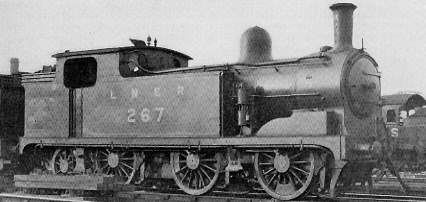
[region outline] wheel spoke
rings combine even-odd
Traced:
[[[128,151],[125,151],[121,153],[117,156],[121,157],[125,156],[126,153],[127,155]]]
[[[291,169],[294,169],[299,171],[306,175],[309,175],[309,172],[306,171],[297,167],[293,166],[291,166]]]
[[[272,183],[274,178],[276,178],[278,174],[276,172],[269,180],[267,183],[268,186]]]
[[[294,155],[289,157],[289,159],[294,159],[298,157],[304,153],[303,151],[300,152]]]
[[[312,163],[310,161],[292,161],[291,164],[303,164]]]
[[[125,161],[132,161],[135,159],[132,157],[122,157],[124,158],[120,158],[120,160]]]
[[[202,166],[214,172],[216,171],[216,170],[204,164],[200,164],[200,166]]]
[[[283,177],[281,173],[278,173],[277,178],[277,184],[281,184],[281,182],[283,179],[282,180]]]
[[[208,178],[209,182],[212,180],[211,178],[204,169],[200,167],[201,172]]]
[[[120,168],[119,170],[119,166],[114,169],[117,171],[117,172],[119,176],[123,176],[123,174],[121,170]]]
[[[133,170],[133,167],[125,163],[121,162],[118,163],[128,168]]]
[[[271,159],[274,159],[274,157],[266,153],[262,153],[263,155]]]
[[[196,173],[196,170],[193,170],[194,176],[194,181],[193,186],[194,184],[195,188],[199,188],[200,186],[199,187],[200,181],[197,171]]]
[[[123,167],[119,166],[119,168],[126,176],[127,177],[131,176],[125,171]]]
[[[259,163],[259,165],[263,166],[270,165],[274,165],[274,163],[272,162],[262,162],[264,163]]]
[[[196,184],[198,185],[197,188],[202,188],[201,181],[202,178],[200,176],[198,172],[196,172],[197,180],[198,183]]]
[[[296,175],[298,174],[296,174],[291,170],[288,171],[296,178],[297,182],[298,182],[303,185],[303,181]],[[290,175],[289,178],[291,178]]]
[[[269,174],[276,169],[273,167],[271,168],[267,171],[262,174],[265,175],[265,176]]]
[[[204,178],[203,179],[202,175],[198,169],[197,172],[200,178],[201,186],[202,187],[206,186],[205,185]]]
[[[185,176],[183,176],[181,181],[183,182],[188,175],[190,171],[189,169],[186,169],[186,171],[184,175]]]
[[[217,160],[213,158],[209,159],[200,159],[200,162],[216,162]]]
[[[292,185],[294,190],[298,189],[297,188],[295,183],[293,179],[294,178],[289,178],[289,182],[291,183],[288,183]],[[303,187],[303,184],[302,185]]]
[[[188,183],[188,187],[191,187],[192,184],[193,172],[194,171],[190,170],[190,174]]]
[[[179,174],[183,172],[183,171],[188,169],[188,167],[186,165],[181,168],[179,169],[181,170],[174,172],[177,174]]]

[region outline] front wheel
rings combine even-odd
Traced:
[[[312,182],[314,171],[314,155],[312,151],[308,150],[297,150],[278,150],[267,152],[259,152],[255,154],[255,159],[254,166],[258,181],[264,190],[273,197],[280,200],[291,200],[299,197],[306,193],[306,191]]]

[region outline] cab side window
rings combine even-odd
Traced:
[[[396,115],[395,110],[391,109],[389,110],[388,110],[386,114],[387,122],[396,122]]]
[[[69,88],[78,88],[89,87],[95,85],[97,77],[97,63],[95,58],[89,57],[87,58],[82,58],[70,59],[65,62],[64,67],[64,85]]]

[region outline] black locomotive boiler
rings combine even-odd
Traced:
[[[344,166],[355,166],[372,161],[370,149],[371,137],[376,135],[376,119],[380,116],[380,77],[375,60],[362,49],[352,48],[352,14],[356,6],[348,3],[340,3],[330,6],[334,16],[335,47],[322,47],[320,51],[304,57],[289,59],[271,59],[271,39],[264,29],[257,27],[249,28],[241,37],[241,57],[237,63],[230,64],[187,67],[190,57],[179,52],[140,41],[133,40],[135,46],[82,51],[68,51],[54,55],[57,60],[55,73],[22,74],[22,84],[25,89],[25,134],[20,139],[20,153],[39,159],[46,172],[61,175],[90,174],[112,175],[119,176],[126,183],[141,183],[148,179],[173,179],[181,190],[191,195],[201,195],[221,185],[232,183],[232,176],[257,180],[259,185],[274,198],[288,200],[296,198],[311,191],[311,186],[334,194],[336,183]]]

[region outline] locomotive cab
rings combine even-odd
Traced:
[[[95,118],[100,115],[100,107],[99,100],[118,100],[116,109],[122,103],[128,102],[120,99],[128,99],[138,95],[135,85],[124,86],[116,85],[127,81],[128,77],[137,77],[148,76],[155,72],[186,67],[191,57],[173,50],[154,46],[137,46],[112,48],[73,52],[67,51],[53,55],[57,60],[57,67],[56,72],[50,73],[28,74],[23,75],[23,84],[26,89],[26,102],[30,107],[26,108],[25,137],[83,137],[83,133],[88,131],[84,128],[92,125],[91,120],[98,119],[98,123],[107,122],[115,122],[116,130],[121,127],[118,121],[114,121],[114,114],[104,119]],[[127,113],[127,109],[122,120],[127,120]],[[117,99],[120,95],[124,95]]]

